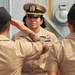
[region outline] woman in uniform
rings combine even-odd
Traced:
[[[25,4],[23,7],[23,8],[26,13],[26,14],[23,18],[24,25],[26,26],[33,31],[41,38],[43,39],[41,40],[43,40],[51,47],[53,43],[57,42],[58,40],[56,36],[54,36],[56,35],[51,32],[44,29],[42,29],[46,27],[45,21],[43,17],[43,15],[46,11],[46,9],[43,5],[36,3],[30,3],[32,2]],[[46,60],[48,56],[48,54],[50,52],[46,52],[48,53],[42,54],[41,56],[36,57],[36,60],[32,59],[34,60],[28,59],[27,60],[24,64],[23,66],[22,75],[47,75],[47,71],[43,69],[46,62]],[[12,40],[13,38],[13,40],[20,39],[23,41],[28,41],[29,43],[29,41],[33,42],[34,41],[30,39],[26,34],[21,31],[19,32],[13,36]]]

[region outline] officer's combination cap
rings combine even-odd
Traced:
[[[69,11],[67,17],[69,18],[67,19],[75,20],[75,4],[73,4]]]
[[[4,24],[11,20],[11,16],[10,15],[4,7],[0,7],[0,24]]]
[[[27,15],[32,16],[32,15],[36,17],[36,16],[41,15],[42,15],[46,12],[46,8],[42,5],[38,3],[34,2],[29,2],[31,3],[26,3],[23,7],[23,8]]]

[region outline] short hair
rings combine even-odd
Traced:
[[[74,27],[74,32],[75,30],[75,4],[73,4],[68,13],[67,18],[69,23]]]
[[[4,32],[4,30],[5,32],[9,24],[10,19],[11,21],[11,16],[10,15],[4,7],[0,7],[0,33]]]
[[[8,23],[0,24],[0,33],[1,33],[5,32],[8,27],[9,23],[10,22],[6,22]]]

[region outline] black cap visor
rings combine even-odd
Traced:
[[[38,18],[42,15],[32,14],[26,14],[27,17],[32,18]]]

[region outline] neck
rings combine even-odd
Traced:
[[[5,32],[1,33],[0,34],[0,35],[4,35],[7,36],[8,34],[6,30]]]
[[[30,29],[36,33],[38,33],[40,29],[40,27],[35,29]]]
[[[2,33],[0,33],[0,35],[4,35],[7,36],[9,32],[10,26],[6,29],[7,30]]]

